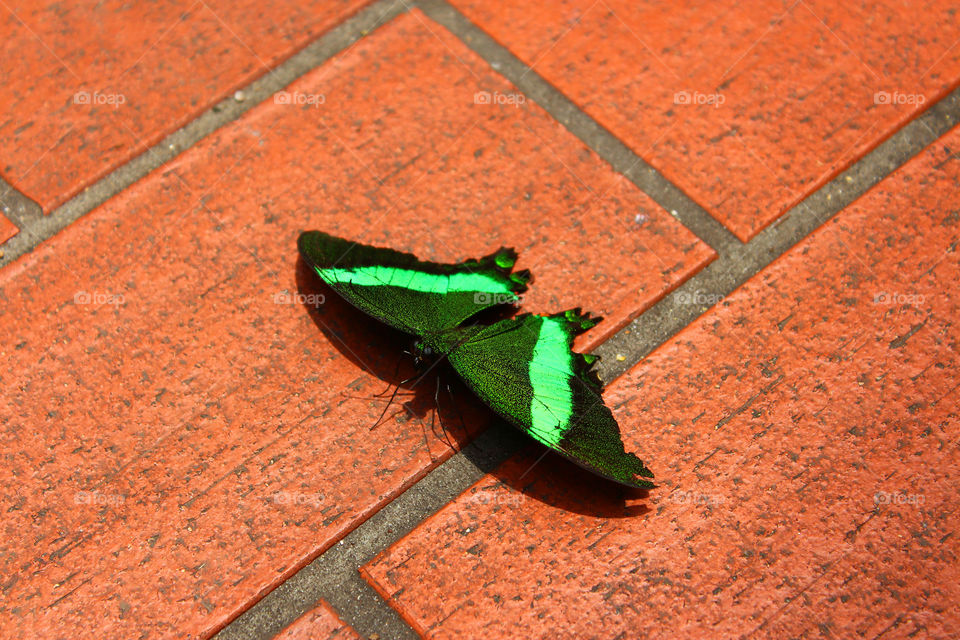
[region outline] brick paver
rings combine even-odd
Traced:
[[[48,211],[192,119],[220,99],[259,76],[365,5],[369,0],[339,0],[317,3],[269,0],[128,3],[120,0],[80,3],[27,0],[4,0],[0,7],[0,57],[8,62],[0,73],[3,99],[0,109],[0,148],[4,149],[0,172],[9,182]]]
[[[395,20],[267,102],[112,199],[0,273],[0,352],[4,353],[2,419],[0,574],[4,576],[0,624],[4,637],[60,637],[95,629],[99,637],[207,637],[452,453],[449,445],[429,430],[434,390],[405,397],[423,418],[392,418],[370,431],[385,403],[373,396],[391,380],[403,343],[323,289],[296,258],[299,231],[310,227],[416,252],[427,259],[454,260],[513,244],[538,278],[525,305],[535,311],[583,304],[610,317],[594,338],[599,340],[710,260],[712,252],[535,105],[530,104],[451,35],[416,11]],[[488,419],[460,394],[469,432]],[[466,438],[447,409],[447,427],[454,445]]]
[[[960,629],[956,495],[960,475],[957,335],[960,222],[954,194],[960,186],[960,129],[953,130],[611,385],[605,395],[624,429],[627,447],[642,454],[662,484],[648,495],[623,495],[553,456],[536,465],[538,450],[516,459],[475,485],[365,568],[364,573],[419,631],[431,638],[729,637],[948,638]]]
[[[748,1],[647,3],[624,0],[567,0],[544,3],[518,3],[507,0],[452,0],[453,4],[657,168],[745,240],[861,156],[960,82],[960,27],[954,2],[944,0],[904,3],[893,0],[861,4],[814,0],[787,2]]]
[[[0,244],[4,243],[19,232],[18,227],[7,218],[0,213]]]
[[[360,639],[359,635],[341,620],[326,602],[320,602],[316,607],[304,614],[276,636],[274,640],[345,640]]]

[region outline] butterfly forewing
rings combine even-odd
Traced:
[[[372,316],[402,331],[421,336],[452,329],[470,317],[491,306],[516,303],[530,278],[528,271],[511,272],[517,256],[512,249],[502,249],[481,259],[449,264],[421,261],[411,254],[352,242],[318,231],[302,233],[298,242],[299,251],[323,281],[351,303]]]

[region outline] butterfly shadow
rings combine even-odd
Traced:
[[[360,382],[344,391],[347,395],[368,400],[376,399],[382,402],[385,413],[383,420],[409,421],[418,420],[429,426],[437,437],[456,450],[465,447],[483,420],[476,419],[480,401],[464,400],[470,393],[459,379],[449,371],[444,363],[428,372],[419,380],[412,356],[404,351],[410,351],[415,338],[375,319],[353,306],[319,278],[301,255],[297,257],[296,282],[300,300],[315,325],[337,351],[360,370],[365,371],[383,382],[383,387],[373,389]],[[438,393],[437,382],[438,373],[443,386]]]
[[[558,509],[593,517],[612,519],[640,517],[652,511],[646,503],[650,490],[625,486],[592,473],[547,448],[532,442],[516,429],[492,416],[493,424],[488,432],[473,445],[464,449],[463,454],[477,466],[514,491],[503,499],[519,501],[534,500]],[[501,464],[490,464],[491,457],[502,459],[507,456],[507,460]]]

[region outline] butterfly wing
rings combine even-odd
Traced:
[[[652,473],[636,455],[625,451],[617,422],[602,400],[602,385],[591,367],[596,357],[574,353],[571,349],[574,336],[596,324],[599,320],[573,310],[549,316],[522,315],[484,327],[474,327],[448,333],[446,337],[433,337],[441,351],[448,352],[449,361],[479,397],[499,414],[540,442],[593,472],[626,485],[638,487],[653,487]]]
[[[450,329],[482,310],[495,305],[516,303],[530,279],[529,271],[510,272],[517,258],[514,250],[505,248],[478,260],[467,260],[453,265],[421,261],[412,254],[356,243],[318,231],[307,231],[298,238],[299,251],[321,279],[353,305],[381,321],[405,332],[420,336]]]

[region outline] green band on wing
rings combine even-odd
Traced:
[[[528,368],[532,388],[531,415],[533,429],[537,436],[547,444],[553,446],[558,445],[569,426],[569,419],[572,414],[573,399],[569,381],[573,376],[573,355],[570,349],[569,337],[557,320],[544,317]]]
[[[329,283],[345,283],[363,286],[392,286],[420,292],[442,294],[454,292],[475,292],[506,295],[504,302],[515,302],[517,297],[510,287],[510,283],[499,280],[489,275],[480,273],[463,273],[437,274],[414,270],[378,265],[351,268],[316,268],[317,273]]]

